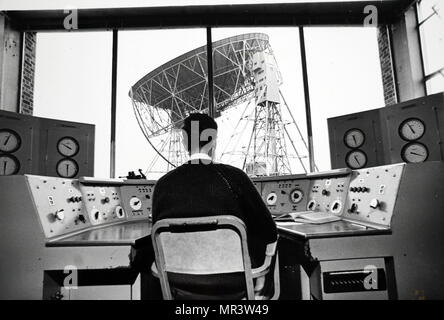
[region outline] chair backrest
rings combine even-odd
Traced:
[[[168,272],[196,275],[205,275],[241,272],[245,275],[245,288],[247,299],[254,299],[254,291],[250,258],[248,250],[246,232],[244,223],[235,216],[214,216],[195,218],[163,219],[154,224],[151,235],[155,252],[156,261],[164,299],[172,299],[173,297],[168,277]]]

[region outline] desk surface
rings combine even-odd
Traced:
[[[362,235],[385,234],[390,233],[390,229],[378,229],[358,224],[343,220],[337,221],[321,224],[314,224],[291,222],[277,222],[277,227],[280,232],[305,239],[316,238],[336,237],[349,236]]]
[[[50,247],[71,246],[106,246],[133,245],[145,241],[149,241],[151,232],[152,225],[150,221],[131,221],[113,225],[103,226],[87,230],[77,234],[68,236],[64,238],[52,241],[46,243],[46,246]]]

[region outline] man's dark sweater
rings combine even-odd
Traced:
[[[263,202],[259,194],[249,178],[242,170],[228,165],[212,163],[208,164],[188,162],[163,176],[156,184],[153,196],[153,222],[167,218],[180,218],[225,215],[233,215],[241,219],[246,224],[249,251],[253,268],[261,265],[264,261],[266,245],[276,241],[277,237],[276,226],[269,211]]]

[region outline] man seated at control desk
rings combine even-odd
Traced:
[[[204,114],[195,113],[188,116],[183,123],[184,144],[190,155],[190,160],[162,177],[157,181],[153,196],[152,218],[154,223],[162,219],[228,215],[236,216],[246,224],[248,247],[253,269],[263,264],[267,245],[271,245],[277,241],[277,231],[276,226],[268,209],[263,202],[260,195],[247,175],[241,170],[232,166],[213,162],[216,145],[217,131],[217,123],[210,117]],[[193,283],[197,283],[211,291],[211,288],[224,288],[223,292],[235,292],[239,284],[238,279],[217,275],[209,276],[198,276]],[[261,296],[266,289],[264,278],[260,278],[255,281],[255,293]],[[185,298],[188,289],[194,286],[190,283],[181,283],[181,278],[174,280],[183,290]],[[243,297],[234,295],[225,295],[226,298],[235,299]]]

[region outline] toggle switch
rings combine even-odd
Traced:
[[[357,209],[358,207],[358,205],[356,203],[352,203],[349,210],[348,209],[349,213],[358,213]]]
[[[370,207],[374,209],[375,209],[379,208],[381,204],[378,199],[372,199],[370,202]]]
[[[54,219],[60,221],[62,221],[63,220],[65,216],[64,213],[64,209],[59,209],[61,210],[56,211],[53,216],[54,216]]]

